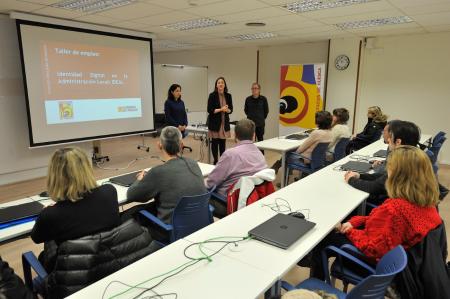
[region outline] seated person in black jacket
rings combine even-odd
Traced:
[[[360,149],[370,144],[378,139],[381,135],[381,133],[386,124],[387,116],[382,113],[381,109],[377,106],[373,106],[368,108],[368,114],[367,112],[368,121],[364,128],[362,132],[353,137],[349,143],[346,149],[347,154]]]
[[[356,172],[348,171],[345,175],[345,181],[355,188],[366,192],[370,194],[368,200],[371,204],[380,205],[387,197],[387,192],[385,187],[385,183],[387,179],[387,174],[385,170],[381,172],[370,174],[360,174]],[[420,129],[413,122],[395,120],[391,122],[388,127],[388,138],[389,150],[392,150],[401,145],[405,145],[418,146],[420,139]]]
[[[106,231],[120,225],[120,220],[116,188],[109,184],[98,186],[94,177],[91,163],[87,156],[81,149],[74,147],[60,149],[55,152],[50,161],[47,178],[47,189],[50,197],[55,203],[43,209],[36,221],[31,233],[32,240],[36,243],[55,241],[57,245],[67,240],[75,239],[100,232]],[[54,264],[54,256],[45,251],[38,257],[48,272],[52,271]]]
[[[8,263],[4,261],[0,258],[0,298],[31,299],[36,298],[31,292],[24,284],[22,280],[15,274],[13,269],[9,267]]]

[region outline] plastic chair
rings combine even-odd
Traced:
[[[438,155],[443,144],[446,140],[448,138],[444,137],[440,137],[438,141],[433,140],[433,142],[430,148],[429,149],[434,155],[432,162],[433,164],[437,162]]]
[[[140,215],[160,227],[170,235],[170,243],[182,238],[214,222],[212,214],[214,209],[209,205],[209,201],[212,192],[215,188],[215,186],[212,190],[204,194],[192,196],[183,196],[173,211],[171,224],[167,224],[151,213],[145,210],[139,211]]]
[[[337,161],[345,157],[346,155],[346,148],[348,145],[350,141],[350,138],[340,138],[338,142],[336,144],[334,150],[334,152],[332,152],[333,156],[333,162]]]
[[[45,281],[48,275],[47,271],[44,268],[32,251],[29,251],[22,254],[22,264],[25,284],[33,293],[38,294],[45,297],[46,294],[45,289]],[[33,279],[31,270],[34,270],[37,276]]]
[[[433,143],[441,143],[441,140],[444,136],[445,138],[446,133],[442,131],[438,132],[433,138],[432,144]]]
[[[307,174],[311,174],[325,166],[326,162],[326,154],[328,147],[329,143],[318,143],[312,152],[311,157],[312,158],[308,158],[300,154],[293,152],[288,153],[287,157],[287,161],[285,171],[285,186],[287,185],[289,177],[290,170],[295,169]],[[308,164],[304,163],[301,159],[305,160],[309,160],[311,162]]]
[[[308,279],[302,282],[295,287],[284,281],[282,281],[282,288],[289,290],[299,289],[318,290],[322,290],[328,293],[334,294],[340,299],[357,299],[364,298],[383,299],[386,291],[394,277],[399,273],[403,271],[407,264],[407,255],[402,246],[397,246],[382,257],[375,269],[365,264],[353,256],[333,246],[328,246],[322,253],[322,257],[326,259],[324,265],[324,269],[327,279],[327,283],[315,278]],[[331,286],[329,283],[327,256],[327,252],[339,253],[340,258],[345,258],[356,263],[360,266],[364,266],[373,270],[372,274],[363,279],[347,294]]]

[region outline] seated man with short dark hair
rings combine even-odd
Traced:
[[[172,213],[179,201],[184,196],[191,196],[203,194],[207,192],[203,181],[203,176],[197,162],[191,159],[178,156],[183,146],[181,133],[176,127],[168,126],[163,129],[160,136],[160,140],[158,144],[163,154],[164,164],[153,167],[147,173],[144,171],[137,176],[137,181],[127,190],[127,198],[129,201],[142,202],[146,202],[153,198],[156,199],[152,202],[145,205],[145,208],[166,223],[171,223],[171,219]],[[166,236],[161,236],[157,231],[150,229],[153,238],[164,242]],[[124,213],[131,214],[139,209],[134,207]],[[140,209],[144,208],[141,205]]]
[[[207,178],[206,183],[207,187],[217,186],[216,192],[225,197],[226,197],[228,189],[242,177],[245,176],[251,176],[260,171],[267,168],[267,164],[263,155],[259,149],[254,145],[253,141],[255,137],[255,123],[251,120],[247,119],[243,119],[238,121],[235,127],[235,134],[236,146],[232,148],[227,149],[220,158],[216,166]],[[215,208],[215,214],[220,215],[226,215],[226,206],[213,199],[211,203]]]
[[[385,170],[371,174],[364,173],[360,174],[356,172],[348,171],[345,175],[345,181],[355,188],[366,192],[370,194],[367,202],[377,205],[382,204],[387,197],[387,192],[385,187],[385,183],[387,179],[387,174]],[[401,145],[406,145],[417,146],[420,141],[420,129],[413,122],[396,120],[391,122],[386,126],[387,134],[383,134],[384,138],[387,139],[389,146],[389,152]]]

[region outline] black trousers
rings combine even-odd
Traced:
[[[258,127],[255,127],[255,131],[256,139],[258,142],[264,140],[263,136],[265,131],[265,127],[264,126],[260,127],[256,126]]]
[[[211,143],[211,150],[213,157],[214,161],[214,165],[216,165],[218,161],[219,157],[219,150],[220,152],[220,156],[224,153],[226,145],[226,139],[214,138],[212,138]]]
[[[338,232],[332,231],[314,248],[312,252],[311,267],[311,276],[321,280],[325,280],[325,274],[323,271],[323,265],[321,255],[322,250],[328,246],[332,245],[338,247],[347,244],[352,244],[351,242],[345,235]]]

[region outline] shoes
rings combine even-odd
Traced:
[[[275,174],[277,174],[279,169],[281,168],[281,160],[278,160],[270,167],[275,170]]]

